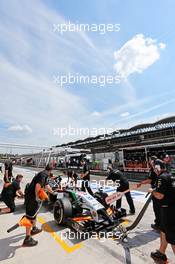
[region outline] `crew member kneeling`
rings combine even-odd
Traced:
[[[7,207],[5,208],[0,209],[0,214],[10,213],[15,211],[15,197],[17,196],[21,198],[24,196],[22,190],[21,192],[20,184],[22,180],[23,176],[21,175],[17,175],[15,180],[11,183],[4,183],[4,186],[1,195],[1,200],[5,203]]]

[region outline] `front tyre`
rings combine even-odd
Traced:
[[[67,219],[68,218],[72,217],[72,205],[69,199],[65,197],[63,199],[59,199],[55,202],[54,207],[54,218],[57,224],[61,225],[62,223],[62,225],[66,223]]]

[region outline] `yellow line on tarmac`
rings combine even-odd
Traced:
[[[44,219],[41,217],[37,217],[37,219],[40,224],[44,224],[45,228],[46,231],[50,233],[50,234],[54,239],[67,253],[71,253],[78,249],[80,249],[82,246],[82,244],[80,243],[73,246],[69,246],[65,241],[61,239],[59,235],[55,232],[54,231],[50,226],[50,225],[46,223]]]
[[[120,224],[126,226],[129,224],[129,220],[127,219],[123,219],[124,221]]]

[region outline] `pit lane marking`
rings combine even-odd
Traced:
[[[39,223],[44,225],[45,226],[45,230],[47,230],[54,239],[67,253],[71,253],[78,249],[79,249],[84,245],[81,243],[77,244],[73,246],[69,246],[65,241],[61,239],[59,235],[55,232],[54,231],[50,226],[51,225],[47,224],[45,220],[41,217],[37,217],[37,219]]]
[[[55,232],[54,231],[50,226],[51,225],[47,224],[43,217],[37,217],[37,221],[41,224],[44,225],[44,230],[45,230],[50,233],[50,234],[59,245],[68,253],[72,253],[78,249],[82,248],[83,244],[81,243],[77,244],[73,246],[72,247],[68,245],[65,241],[61,239],[59,235]],[[121,224],[122,225],[127,226],[129,222],[129,220],[125,219],[124,220]]]
[[[123,222],[121,222],[121,225],[126,226],[128,225],[130,221],[127,219],[123,219]]]

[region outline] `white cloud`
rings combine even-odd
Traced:
[[[15,132],[25,133],[29,134],[32,133],[32,130],[30,126],[25,124],[26,125],[18,125],[10,126],[8,129],[8,131]]]
[[[137,123],[140,123],[140,121],[138,122],[138,119],[137,118],[141,116],[144,116],[144,120],[143,123],[147,122],[146,121],[146,119],[145,115],[155,111],[167,105],[171,104],[175,102],[175,98],[173,96],[172,98],[162,102],[158,104],[156,104],[153,106],[152,106],[145,108],[141,111],[135,113],[131,115],[130,115],[123,120],[123,119],[117,121],[123,123],[127,124],[126,123],[126,120],[135,120],[132,122]],[[166,114],[156,115],[154,121],[158,121],[155,119],[159,119],[167,117],[167,112]],[[128,125],[130,122],[131,121],[128,121]],[[150,120],[150,117],[147,119]]]
[[[130,113],[128,112],[123,112],[125,113],[121,113],[120,116],[122,117],[126,117],[130,115]]]
[[[166,48],[166,44],[164,43],[159,43],[160,50],[161,49],[165,49]]]
[[[101,116],[101,113],[96,111],[92,113],[92,116],[99,117]]]
[[[69,124],[75,127],[92,126],[92,117],[85,102],[87,98],[84,99],[76,93],[71,92],[68,87],[60,87],[53,82],[52,76],[55,74],[63,74],[74,73],[76,63],[83,61],[86,67],[91,62],[94,68],[98,68],[101,64],[101,58],[91,40],[86,34],[70,32],[63,36],[53,32],[53,23],[66,23],[66,20],[58,13],[44,5],[41,1],[33,1],[29,5],[29,2],[25,0],[19,6],[15,0],[10,6],[5,1],[1,6],[1,10],[4,15],[0,24],[0,34],[4,36],[1,43],[0,56],[0,77],[1,83],[0,92],[4,95],[0,97],[1,113],[1,121],[9,126],[10,131],[23,132],[24,137],[20,136],[15,138],[16,133],[11,133],[15,142],[19,143],[53,145],[64,142],[60,137],[54,137],[52,132],[54,127],[64,128]],[[34,134],[27,133],[28,129],[22,125],[29,121]],[[1,135],[5,141],[9,141],[8,135]],[[71,136],[67,136],[64,141],[71,140]],[[10,127],[12,123],[17,125]],[[23,13],[22,17],[19,15]]]
[[[82,126],[84,116],[88,116],[86,109],[81,104],[82,100],[77,96],[70,93],[63,88],[56,86],[43,76],[37,78],[23,69],[18,69],[11,64],[6,62],[2,59],[0,64],[1,80],[6,88],[3,95],[3,98],[0,98],[1,112],[3,119],[9,123],[24,124],[28,119],[35,135],[27,138],[20,138],[18,143],[37,144],[58,144],[60,138],[54,137],[52,131],[54,127],[67,127],[67,123],[73,126]],[[75,112],[77,117],[75,120]],[[20,127],[15,128],[20,130]]]
[[[160,50],[162,50],[167,46],[163,43],[157,43],[156,40],[151,39],[153,38],[147,38],[142,34],[138,34],[124,44],[120,49],[115,52],[114,53],[114,57],[117,61],[114,67],[118,75],[119,74],[122,78],[126,78],[131,74],[138,72],[136,73],[141,73],[155,62],[160,58]]]
[[[100,127],[102,126],[109,127],[112,120],[111,116],[115,116],[126,112],[144,105],[145,98],[137,99],[136,90],[126,79],[121,90],[117,92],[122,100],[116,98],[115,106],[110,105],[111,108],[105,111],[92,113],[89,109],[92,105],[91,98],[79,96],[78,91],[73,93],[69,87],[60,87],[52,82],[52,75],[60,73],[73,73],[81,63],[82,69],[88,68],[102,70],[111,69],[112,54],[109,50],[110,46],[106,50],[103,46],[96,47],[91,38],[84,33],[71,33],[60,35],[53,32],[52,24],[57,23],[66,23],[65,18],[55,11],[44,5],[42,1],[22,1],[20,5],[14,0],[10,5],[4,0],[1,5],[1,10],[3,14],[0,25],[0,33],[3,37],[1,41],[0,58],[0,77],[1,83],[0,92],[4,95],[0,97],[1,113],[1,121],[9,126],[9,131],[14,132],[22,132],[18,138],[16,133],[6,133],[0,136],[6,141],[39,145],[53,145],[73,140],[70,135],[64,138],[54,137],[52,132],[54,127],[63,128],[69,124],[74,127]],[[165,48],[165,44],[159,43],[157,50]],[[30,124],[29,129],[27,129],[25,124]],[[29,133],[30,128],[32,128],[33,133]],[[126,124],[125,118],[129,119],[132,115],[124,118]],[[13,126],[10,127],[11,124],[18,124]],[[106,101],[104,106],[107,107]],[[11,138],[7,138],[10,134]]]

